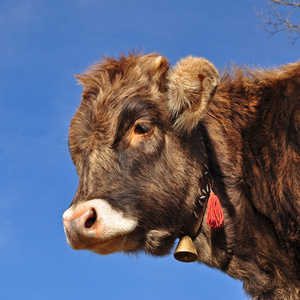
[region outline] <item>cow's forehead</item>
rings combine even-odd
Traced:
[[[107,118],[111,119],[118,115],[124,105],[130,102],[139,100],[140,102],[151,101],[159,104],[164,101],[161,96],[162,92],[161,85],[161,81],[164,81],[164,75],[168,69],[168,64],[163,68],[153,70],[153,66],[157,57],[153,55],[146,56],[137,56],[122,58],[119,60],[111,59],[107,59],[93,67],[83,75],[77,76],[84,87],[81,104],[78,110],[80,116],[86,115],[91,122],[102,122]],[[156,76],[158,72],[162,76]]]

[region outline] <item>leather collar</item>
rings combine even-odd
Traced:
[[[194,205],[193,220],[187,224],[182,228],[180,232],[181,236],[187,235],[191,237],[192,240],[194,240],[196,236],[200,233],[202,224],[206,210],[208,201],[210,195],[212,183],[211,176],[210,178],[208,166],[205,163],[204,168],[204,172],[203,176],[199,181],[199,195],[196,197]]]

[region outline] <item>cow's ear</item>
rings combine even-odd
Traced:
[[[196,127],[198,123],[203,117],[207,111],[220,80],[219,73],[212,63],[202,58],[199,58],[190,56],[177,63],[168,73],[168,105],[171,116],[175,121],[174,126],[179,133],[189,133]]]
[[[166,76],[167,72],[169,69],[169,63],[167,59],[165,57],[161,56],[154,56],[151,62],[151,76],[156,83],[159,87],[159,91],[160,89],[163,93],[166,89]]]

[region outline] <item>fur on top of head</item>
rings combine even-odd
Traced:
[[[108,85],[115,85],[121,80],[130,78],[132,82],[143,82],[146,84],[152,83],[163,93],[167,92],[169,113],[174,123],[174,128],[179,134],[190,133],[204,116],[208,109],[216,88],[220,81],[218,72],[212,63],[203,58],[189,56],[181,60],[171,69],[167,58],[154,53],[146,55],[133,53],[126,55],[120,55],[119,59],[106,57],[100,62],[90,68],[86,73],[76,76],[84,87],[83,95],[83,99],[88,100],[92,100],[98,97]]]
[[[210,103],[220,79],[219,73],[212,63],[203,58],[188,56],[177,63],[173,68],[169,70],[168,77],[168,103],[170,112],[175,121],[174,127],[181,133],[189,133],[196,127],[198,123],[203,117],[207,111]]]

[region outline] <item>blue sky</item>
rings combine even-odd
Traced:
[[[186,264],[175,261],[172,256],[155,258],[141,254],[137,257],[118,254],[102,257],[88,252],[71,250],[65,240],[61,218],[63,212],[70,204],[77,187],[78,179],[67,150],[67,133],[70,120],[80,101],[81,87],[77,85],[73,75],[83,71],[102,55],[116,56],[122,52],[138,49],[148,52],[156,51],[168,57],[172,64],[182,57],[191,54],[208,58],[220,69],[233,62],[254,66],[269,67],[299,60],[300,40],[293,46],[284,34],[278,34],[269,39],[267,34],[258,28],[260,21],[254,10],[266,9],[265,2],[260,0],[220,1],[146,0],[109,0],[0,0],[0,7],[0,170],[0,299],[193,299],[246,299],[241,284],[220,272],[196,263]]]

